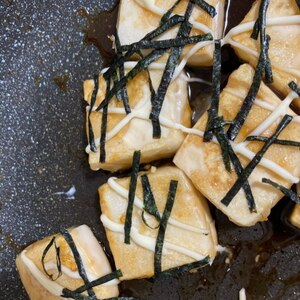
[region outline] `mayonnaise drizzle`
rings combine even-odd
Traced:
[[[255,50],[239,43],[233,40],[233,36],[252,30],[255,23],[255,21],[250,21],[252,22],[243,23],[231,29],[223,39],[222,41],[222,45],[229,44],[246,52],[259,58],[259,53]],[[291,15],[293,16],[277,17],[271,18],[267,18],[266,21],[267,26],[290,25],[295,25],[300,24],[300,15]],[[272,66],[278,69],[286,72],[295,76],[300,77],[300,71],[296,69],[287,68],[281,65],[275,64],[272,61]]]
[[[242,288],[239,292],[239,300],[246,300],[246,292],[245,288]]]
[[[61,265],[62,272],[69,277],[75,279],[82,279],[78,271],[73,271],[64,265]],[[53,262],[50,261],[45,264],[45,269],[48,271],[57,269],[57,264]],[[120,280],[114,279],[110,281],[102,284],[102,286],[118,285]],[[99,278],[87,271],[86,272],[87,276],[90,282],[98,279]]]
[[[270,111],[274,111],[276,108],[276,106],[259,99],[258,100],[256,97],[255,102],[256,105],[261,107]],[[245,96],[239,93],[235,90],[227,87],[222,90],[242,99],[246,98],[245,97]],[[300,116],[296,115],[293,114],[293,118],[292,122],[295,122],[300,123]],[[281,111],[281,116],[286,115],[284,114],[288,113],[288,106],[291,104],[289,103],[285,109],[283,111],[279,110],[278,111],[279,114]],[[286,99],[290,96],[288,94],[287,98],[284,99],[283,102],[286,101],[288,102],[291,99]],[[298,97],[294,92],[293,96],[293,100],[297,98]]]
[[[23,250],[21,254],[21,259],[27,268],[29,269],[31,273],[38,282],[46,289],[52,294],[59,297],[62,293],[63,287],[57,283],[53,281],[50,280],[44,273],[40,271],[36,265],[34,264],[32,260],[28,258],[26,254],[26,250]]]
[[[289,112],[289,106],[294,99],[298,98],[298,96],[295,92],[291,91],[289,95],[277,106],[272,105],[257,99],[255,100],[255,104],[264,108],[271,110],[272,112],[268,117],[249,134],[249,136],[253,136],[260,135],[276,121],[279,117],[283,116]],[[272,161],[262,158],[261,165],[267,168],[276,173],[282,177],[293,183],[299,183],[299,178],[295,177],[288,171]],[[246,147],[251,141],[244,141],[237,144],[232,142],[232,146],[235,151],[243,155],[248,156],[253,158],[254,154]],[[229,93],[241,98],[245,98],[243,96],[232,89],[226,88],[223,90]],[[298,115],[293,118],[294,122],[300,123],[300,119]]]
[[[156,239],[139,233],[137,229],[133,225],[131,228],[130,236],[133,242],[142,247],[153,252],[155,252]],[[165,241],[163,247],[162,255],[166,255],[168,250],[176,251],[177,252],[183,254],[196,260],[200,260],[204,259],[204,256],[198,253],[181,246],[178,246],[172,243]],[[116,223],[111,220],[103,213],[100,218],[104,226],[110,230],[119,233],[124,234],[124,225],[122,224]]]
[[[95,262],[95,257],[101,260],[102,268],[102,272],[107,271],[108,274],[111,270],[109,265],[104,265],[109,263],[104,253],[98,253],[91,258],[94,263],[88,262],[89,258],[84,255],[81,248],[81,243],[96,243],[97,246],[100,247],[96,239],[90,230],[85,224],[76,228],[77,232],[76,234],[77,240],[77,249],[82,260],[84,268],[86,272],[88,280],[91,281],[98,279],[99,277],[92,273],[95,267],[99,265],[99,262]],[[61,296],[63,288],[60,284],[49,279],[44,272],[41,271],[30,258],[27,257],[25,248],[25,250],[21,252],[20,257],[24,264],[28,269],[36,280],[47,290],[52,294],[56,296]],[[82,279],[77,270],[74,272],[64,265],[62,263],[61,267],[62,273],[70,278],[75,279]],[[57,264],[51,261],[50,261],[45,264],[45,270],[57,270]],[[111,286],[120,284],[118,279],[114,279],[101,285],[102,286]],[[94,240],[90,240],[92,236]],[[80,237],[80,242],[78,240]],[[95,246],[93,249],[95,250]]]
[[[204,235],[210,234],[208,230],[204,228],[199,228],[194,226],[188,225],[178,221],[171,217],[170,216],[168,223],[175,226],[176,227],[189,231],[197,233],[206,234]],[[116,182],[116,178],[112,177],[110,177],[107,182],[110,188],[114,191],[119,195],[125,199],[128,200],[128,195],[129,191],[122,186]],[[144,209],[144,205],[142,200],[135,196],[134,201],[134,205],[138,208],[142,210]]]

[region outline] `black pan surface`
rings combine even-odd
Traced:
[[[28,299],[18,276],[15,266],[15,256],[28,244],[58,231],[61,225],[68,226],[83,224],[90,225],[109,253],[103,229],[99,221],[98,186],[107,180],[109,173],[90,171],[84,151],[86,143],[84,127],[85,111],[82,94],[82,82],[98,72],[102,64],[98,49],[88,45],[84,33],[87,21],[100,16],[98,11],[113,8],[114,1],[93,0],[54,1],[39,0],[0,0],[0,94],[1,98],[0,125],[0,299]],[[121,283],[121,295],[140,297],[144,299],[238,299],[238,291],[244,287],[247,292],[248,299],[300,299],[300,242],[299,233],[287,223],[286,217],[292,205],[285,198],[273,211],[270,221],[248,228],[240,228],[229,222],[225,216],[212,208],[219,236],[219,243],[232,249],[232,258],[225,253],[218,256],[211,268],[207,267],[193,274],[186,274],[182,277],[153,280],[137,280]],[[229,20],[232,25],[238,23],[253,1],[231,1],[237,8],[231,11]],[[229,51],[225,56],[226,60],[225,66],[233,69],[238,63]],[[74,185],[77,189],[74,200],[55,193],[69,190]]]

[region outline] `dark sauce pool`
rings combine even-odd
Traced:
[[[248,228],[239,227],[229,221],[225,215],[211,206],[212,215],[215,219],[220,245],[226,246],[232,252],[219,254],[211,267],[203,268],[192,274],[185,274],[179,277],[135,280],[122,282],[120,286],[122,296],[133,296],[146,299],[238,299],[238,294],[241,288],[246,288],[247,299],[300,299],[300,239],[299,230],[290,225],[288,218],[293,205],[288,199],[284,198],[272,211],[268,221]],[[92,44],[98,48],[104,61],[104,66],[108,66],[114,54],[111,41],[106,37],[115,33],[115,27],[118,11],[118,4],[111,11],[101,12],[91,15],[84,10],[80,10],[78,14],[86,18],[85,36],[84,41],[86,45]],[[199,117],[208,107],[211,90],[208,85],[193,82],[190,86],[191,94],[191,105],[194,112],[192,121],[196,122]],[[225,33],[240,22],[253,4],[254,0],[232,1],[227,2],[226,12]],[[226,85],[228,77],[242,62],[236,57],[232,49],[226,46],[222,50],[222,88]],[[195,69],[188,68],[187,72],[193,77],[199,77],[206,80],[211,80],[211,68]]]

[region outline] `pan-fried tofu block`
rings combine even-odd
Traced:
[[[67,288],[72,291],[79,287],[85,285],[79,274],[75,260],[72,252],[62,235],[55,235],[56,246],[60,248],[60,257],[61,261],[62,275],[56,279],[58,273],[56,259],[56,252],[53,244],[45,257],[44,266],[47,272],[53,276],[54,281],[49,278],[43,269],[42,260],[43,252],[54,236],[51,236],[34,243],[21,252],[16,259],[16,264],[23,284],[31,300],[38,300],[45,299],[49,300],[66,299],[61,297],[63,288]],[[81,257],[88,279],[92,281],[112,272],[111,268],[108,260],[103,250],[94,236],[91,230],[85,225],[80,226],[69,230]],[[92,288],[99,299],[114,297],[118,296],[118,281],[114,280],[103,285]]]
[[[117,26],[121,44],[123,45],[137,42],[142,39],[145,35],[158,27],[162,16],[177,0],[121,0],[119,8],[119,14]],[[213,18],[195,4],[192,16],[193,30],[192,28],[191,36],[211,32],[215,38],[222,38],[224,19],[224,0],[207,0],[207,2],[216,8],[217,15]],[[213,50],[212,44],[199,50],[191,56],[188,62],[190,65],[199,66],[212,66]],[[174,11],[174,14],[183,15],[186,9],[188,1],[183,0]],[[173,29],[168,31],[158,39],[168,39],[176,37],[178,26]],[[184,47],[183,57],[194,46],[192,45]]]
[[[113,171],[130,168],[134,150],[142,150],[142,155],[141,162],[144,163],[173,156],[185,138],[186,134],[169,124],[180,124],[186,127],[191,127],[191,110],[189,104],[186,78],[183,74],[177,77],[171,84],[168,89],[161,112],[160,117],[163,117],[166,123],[161,120],[162,130],[162,134],[160,139],[153,139],[152,134],[153,130],[151,121],[149,119],[151,108],[151,95],[149,85],[149,79],[146,71],[140,73],[127,84],[129,102],[132,112],[126,116],[122,101],[119,101],[113,98],[109,105],[108,113],[106,151],[106,159],[105,163],[100,163],[99,141],[102,116],[102,112],[95,111],[91,112],[90,119],[96,141],[98,138],[98,148],[97,152],[92,152],[87,148],[89,155],[89,161],[91,169],[95,170],[102,169]],[[101,74],[99,77],[99,87],[95,106],[99,105],[105,97],[106,85],[104,78]],[[150,67],[150,72],[154,90],[159,86],[163,69],[154,69]],[[84,84],[84,98],[90,104],[92,94],[94,87],[94,80],[87,80]],[[126,71],[130,70],[131,62],[125,64]],[[88,133],[88,116],[89,112],[87,109],[87,135]]]
[[[187,174],[197,189],[230,218],[235,223],[242,226],[250,226],[259,221],[267,220],[270,210],[282,197],[282,193],[267,184],[262,183],[262,178],[268,178],[286,187],[290,188],[292,184],[299,181],[300,171],[300,153],[298,147],[284,146],[274,143],[264,155],[263,159],[250,176],[249,181],[256,204],[257,212],[250,213],[244,192],[242,188],[227,207],[220,202],[233,185],[237,179],[236,171],[226,172],[221,154],[220,145],[214,142],[204,142],[201,136],[189,134],[175,156],[174,163]],[[285,113],[295,115],[288,107],[288,98],[283,102],[266,86],[262,83],[255,102],[246,121],[233,145],[235,151],[244,167],[252,160],[253,155],[259,151],[263,144],[257,141],[242,143],[248,135],[256,135],[271,136]],[[220,97],[219,114],[223,116],[225,120],[233,120],[240,109],[242,102],[246,96],[250,87],[254,73],[253,68],[245,64],[231,74],[227,86],[223,90]],[[293,122],[288,125],[278,137],[281,139],[300,141],[300,128],[299,117],[295,117]],[[193,128],[204,131],[206,127],[207,113],[200,118]],[[275,110],[276,114],[271,115],[271,111],[275,109],[280,104],[280,109]],[[258,128],[262,123],[265,127]],[[270,118],[275,115],[275,121]],[[286,113],[284,105],[286,105]]]
[[[296,204],[291,214],[289,219],[291,223],[291,224],[300,229],[300,205],[298,204]]]
[[[164,212],[169,186],[171,180],[178,180],[178,186],[174,204],[168,223],[164,243],[164,249],[162,257],[162,270],[168,269],[188,263],[199,260],[208,255],[212,261],[216,254],[217,239],[214,222],[211,217],[205,198],[195,189],[183,172],[174,166],[165,166],[148,173],[148,177],[159,212]],[[120,179],[110,178],[108,183],[99,188],[100,202],[102,213],[101,219],[104,225],[117,268],[121,268],[123,273],[122,280],[150,277],[154,275],[154,251],[158,229],[150,229],[142,220],[143,200],[143,194],[141,181],[139,173],[133,212],[130,244],[124,244],[124,224],[128,201],[128,192],[130,177]],[[154,228],[157,221],[145,212],[146,223]]]
[[[292,80],[300,84],[300,11],[295,0],[290,0],[285,1],[277,0],[271,0],[267,12],[267,25],[266,32],[271,38],[269,50],[269,56],[272,64],[274,81],[270,86],[285,96],[291,91],[287,84]],[[233,46],[238,56],[255,67],[257,63],[258,54],[260,51],[260,39],[255,40],[250,37],[253,27],[253,23],[246,31],[237,29],[244,25],[240,25],[233,29],[231,38],[236,42]],[[259,11],[260,1],[256,1],[249,12],[241,23],[243,24],[257,20]],[[297,100],[297,106],[300,106],[300,101]],[[282,18],[277,21],[273,18]],[[253,50],[256,55],[252,54]]]

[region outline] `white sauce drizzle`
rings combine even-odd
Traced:
[[[210,234],[208,230],[204,228],[199,228],[194,226],[188,225],[174,219],[175,218],[170,217],[168,223],[175,226],[176,227],[189,231],[197,233],[206,234],[204,235]],[[128,195],[129,191],[122,186],[116,182],[116,178],[112,177],[110,177],[107,182],[110,188],[119,195],[125,199],[128,200]],[[135,195],[134,201],[134,205],[138,208],[142,210],[144,209],[143,201],[136,196]]]
[[[255,99],[255,104],[265,109],[270,111],[274,111],[276,108],[276,106],[259,99]],[[244,99],[246,97],[233,89],[227,87],[222,90],[233,95],[240,98]],[[297,115],[293,115],[293,119],[292,122],[295,122],[300,123],[300,116]],[[280,111],[277,112],[281,112],[281,116],[285,115],[288,111],[288,107],[285,107],[287,108],[283,111],[278,110]],[[295,94],[294,93],[293,100],[297,98],[298,96],[299,95]],[[288,101],[287,98],[283,100],[284,101]]]
[[[76,189],[74,185],[66,192],[57,192],[52,194],[55,195],[62,195],[66,196],[66,199],[70,200],[74,200],[75,198]]]
[[[229,44],[246,52],[259,58],[259,53],[255,50],[239,43],[233,40],[232,37],[239,34],[252,30],[255,23],[254,21],[241,24],[231,29],[223,39],[222,41],[222,45]],[[290,16],[281,17],[267,18],[266,21],[266,25],[268,26],[289,25],[293,25],[300,24],[300,15],[294,15]],[[296,69],[287,68],[281,65],[275,64],[272,61],[272,65],[276,68],[298,77],[300,77],[300,71]]]
[[[31,273],[38,282],[46,289],[52,294],[59,297],[62,293],[63,287],[57,283],[53,281],[50,280],[44,273],[40,271],[37,267],[26,255],[26,250],[23,250],[21,254],[21,259],[25,265],[30,271]]]
[[[156,239],[139,233],[137,229],[132,225],[130,236],[133,242],[142,247],[153,252],[155,252]],[[196,260],[200,260],[204,259],[204,256],[198,253],[181,246],[178,246],[169,242],[165,241],[163,247],[162,255],[167,255],[167,250],[171,250],[183,254]],[[124,225],[122,224],[116,223],[111,220],[103,213],[100,218],[104,226],[110,230],[119,233],[124,234]]]
[[[67,267],[63,265],[61,265],[62,272],[69,277],[75,279],[82,279],[78,272],[79,271],[73,271]],[[45,268],[47,271],[52,270],[56,270],[57,268],[57,267],[56,263],[50,261],[45,264]],[[119,284],[119,280],[115,279],[114,279],[110,281],[102,284],[101,286],[106,286],[117,285]],[[87,276],[90,282],[98,279],[99,278],[87,271],[86,272]]]
[[[287,114],[289,106],[295,98],[299,97],[298,96],[295,92],[291,92],[272,112],[264,121],[249,134],[249,136],[255,136],[260,135],[268,128],[280,117],[286,114]],[[251,142],[249,141],[245,141],[243,142],[238,144],[237,146],[241,145],[245,146]]]
[[[186,81],[190,83],[197,82],[197,83],[201,83],[211,86],[212,84],[212,83],[203,79],[194,77],[190,77],[192,78],[188,78]]]
[[[20,257],[23,262],[37,281],[46,289],[52,294],[56,296],[61,296],[64,287],[48,278],[45,273],[40,270],[31,259],[28,258],[26,254],[26,248],[20,255]],[[77,239],[81,238],[80,239],[82,243],[96,243],[100,247],[98,243],[88,227],[83,225],[76,228],[78,234]],[[96,265],[96,263],[91,266],[89,265],[85,256],[82,252],[80,248],[80,244],[77,240],[77,249],[82,260],[84,268],[86,272],[88,280],[92,281],[100,278],[90,272]],[[77,270],[74,272],[67,267],[63,265],[61,265],[62,272],[70,278],[77,279],[82,279]],[[110,266],[105,265],[106,263],[109,264],[105,254],[98,253],[97,257],[94,254],[93,258],[101,259],[102,266],[108,274],[111,271]],[[56,263],[50,261],[45,264],[45,270],[56,270],[57,268]],[[111,286],[120,284],[118,279],[114,279],[101,285],[102,286]],[[95,240],[91,240],[92,237]]]
[[[239,300],[246,300],[246,292],[245,288],[242,288],[239,292]]]

